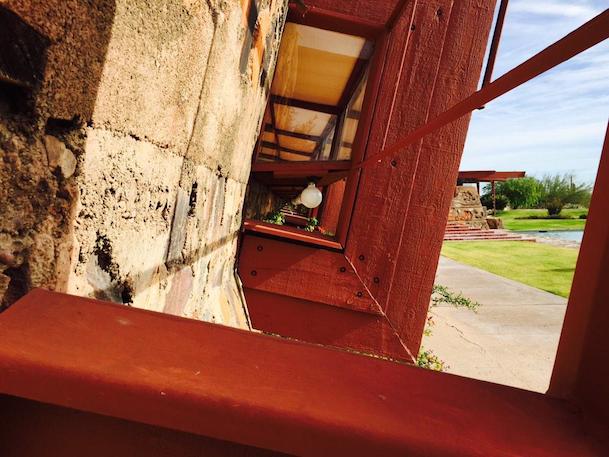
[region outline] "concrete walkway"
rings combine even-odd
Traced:
[[[548,387],[567,302],[566,299],[514,281],[441,257],[435,282],[482,304],[476,313],[467,309],[458,309],[450,305],[431,307],[430,312],[436,324],[432,329],[432,335],[423,339],[423,347],[430,349],[449,365],[447,372],[545,393]]]

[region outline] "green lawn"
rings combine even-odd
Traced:
[[[574,217],[574,219],[517,219],[533,215],[538,215],[542,216],[547,214],[546,209],[517,209],[519,210],[498,211],[496,216],[502,218],[505,229],[514,230],[583,230],[585,225],[585,220],[577,218],[582,214],[587,214],[588,209],[564,209],[560,214]]]
[[[452,259],[490,272],[564,297],[568,297],[572,282],[578,251],[574,249],[558,247],[546,244],[516,241],[474,241],[470,242],[445,242],[441,254]]]

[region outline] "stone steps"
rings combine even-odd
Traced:
[[[466,225],[458,223],[448,223],[444,237],[444,241],[521,241],[536,242],[535,238],[524,236],[505,230],[500,229],[492,230],[467,227]]]

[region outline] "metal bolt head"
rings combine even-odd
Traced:
[[[257,251],[259,252],[263,251],[263,247],[262,245],[258,245],[257,247]]]
[[[374,277],[373,280],[374,283],[376,284],[380,283],[380,278],[378,277]]]
[[[365,256],[362,254],[363,255],[359,255],[359,257],[358,257],[360,261],[361,261],[365,260]]]
[[[397,162],[394,158],[394,160],[390,160],[392,161],[390,162],[392,167],[397,167]]]
[[[358,298],[359,298],[363,297],[363,293],[362,291],[358,291],[356,294]]]
[[[340,267],[340,272],[342,273],[346,272],[346,267],[342,266],[344,267]]]
[[[257,272],[256,270],[252,270],[250,274],[252,275],[250,276],[257,276]]]

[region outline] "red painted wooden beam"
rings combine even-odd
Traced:
[[[501,1],[496,21],[490,48],[485,72],[483,77],[482,86],[483,87],[487,86],[491,81],[497,56],[502,33],[506,15],[509,2],[509,0],[501,0]]]
[[[572,457],[609,455],[588,434],[575,411],[562,402],[530,392],[281,339],[99,301],[43,291],[36,289],[0,315],[0,393],[227,441],[299,455],[366,456],[493,456],[500,455]],[[4,440],[0,445],[0,455],[16,455]],[[9,412],[2,410],[3,421]]]
[[[290,240],[300,242],[307,244],[337,250],[342,250],[342,245],[331,238],[314,232],[307,232],[303,230],[292,227],[284,226],[280,226],[268,223],[248,219],[243,222],[243,229],[248,232],[252,232],[279,238],[286,240]]]
[[[522,171],[499,171],[489,170],[487,171],[459,171],[458,176],[458,181],[471,182],[481,182],[504,181],[516,178],[522,178],[526,176],[526,172]]]

